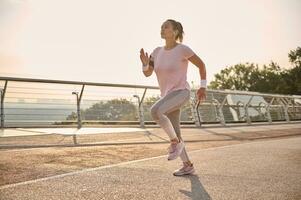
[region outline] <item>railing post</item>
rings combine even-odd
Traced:
[[[288,105],[286,104],[284,105],[282,106],[284,106],[285,116],[287,122],[288,122],[289,124],[290,120],[288,113]]]
[[[195,123],[196,127],[201,127],[201,117],[198,111],[199,103],[196,99],[197,99],[197,96],[195,95],[194,100],[189,99],[189,104],[191,109],[192,117]],[[193,93],[195,94],[195,92]]]
[[[77,127],[79,130],[82,126],[80,106],[81,101],[85,85],[83,83],[80,95],[78,95],[78,92],[72,92],[72,94],[76,95],[77,107]],[[77,141],[76,134],[74,134],[73,137],[74,144],[77,144]]]
[[[219,118],[220,120],[221,125],[225,126],[225,124],[226,126],[225,121],[222,108],[224,107],[220,105],[218,105]]]
[[[77,109],[77,128],[80,129],[81,127],[80,112],[79,101],[78,92],[72,92],[72,94],[76,95]],[[77,140],[76,135],[75,133],[73,136],[73,141],[75,145],[77,144]]]
[[[274,96],[270,102],[267,102],[268,106],[267,107],[267,116],[269,124],[272,124],[272,120],[270,112],[270,107],[272,104],[274,100]]]
[[[268,104],[267,108],[266,106],[267,110],[267,117],[269,124],[272,124],[272,120],[270,112],[270,104]]]
[[[221,117],[221,124],[224,126],[226,126],[225,117],[224,119],[223,111],[223,107],[225,103],[227,100],[227,95],[229,94],[226,94],[221,104],[219,109]]]
[[[226,97],[228,96],[226,95],[223,100],[221,104],[217,99],[213,98],[212,100],[216,102],[217,104],[218,109],[217,112],[218,110],[218,115],[221,125],[226,126],[225,119],[223,113],[223,106],[225,103],[227,99]]]
[[[251,96],[248,102],[247,101],[247,105],[246,103],[244,107],[245,109],[247,124],[250,125],[251,125],[251,119],[250,118],[248,109],[251,101],[253,97],[254,96]]]
[[[1,101],[0,108],[1,122],[1,129],[5,128],[4,127],[4,113],[3,110],[4,112],[3,105],[4,107],[3,98],[3,89],[0,89]]]
[[[198,101],[196,107],[193,107],[194,112],[194,116],[195,114],[198,120],[195,120],[195,123],[197,127],[201,127],[202,123],[202,121],[203,121],[199,112],[199,109],[200,101]]]
[[[143,102],[147,89],[146,87],[143,94],[143,95],[140,101],[140,97],[137,95],[133,95],[133,97],[136,97],[138,101],[138,113],[140,125],[141,128],[145,128],[144,119],[144,115]]]
[[[8,82],[6,79],[5,84],[3,89],[0,89],[1,102],[0,107],[1,124],[1,128],[2,130],[5,126],[5,122],[4,107],[4,99],[6,91],[7,86],[7,82]]]
[[[289,116],[288,113],[288,103],[284,101],[284,98],[281,98],[282,101],[283,99],[282,105],[284,109],[285,118],[288,123],[290,122]]]
[[[236,107],[237,107],[238,119],[240,121],[244,119],[244,116],[245,115],[241,116],[240,107],[243,107],[244,109],[244,103],[239,100],[238,102],[237,100]]]

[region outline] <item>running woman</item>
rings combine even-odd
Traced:
[[[161,97],[158,101],[154,103],[150,109],[152,118],[157,122],[170,138],[170,145],[168,148],[168,160],[175,160],[179,155],[183,163],[182,167],[174,171],[172,175],[184,175],[194,173],[194,166],[188,156],[183,139],[181,136],[180,125],[180,117],[181,107],[189,101],[190,97],[191,88],[187,80],[187,73],[188,61],[189,61],[199,68],[199,72],[201,79],[201,83],[196,95],[199,101],[206,100],[206,70],[204,62],[199,58],[189,46],[182,44],[184,31],[181,23],[169,18],[161,25],[161,38],[165,40],[165,46],[160,46],[154,49],[150,56],[145,52],[143,48],[140,51],[140,57],[142,64],[142,71],[146,77],[151,76],[154,70],[157,77],[158,84],[160,89]]]

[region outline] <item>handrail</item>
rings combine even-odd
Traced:
[[[241,121],[240,118],[244,116],[246,122],[250,124],[258,119],[257,116],[253,117],[252,113],[248,110],[255,106],[249,104],[255,96],[261,97],[261,101],[266,101],[266,115],[264,116],[270,124],[275,120],[281,120],[285,119],[288,123],[292,120],[300,120],[300,111],[301,107],[299,103],[301,99],[301,95],[294,95],[272,94],[249,91],[230,90],[228,89],[223,90],[207,89],[206,92],[212,94],[212,99],[208,98],[214,105],[215,112],[211,112],[215,117],[214,122],[220,122],[224,127],[229,122],[227,114],[227,109],[235,109],[239,120],[235,119],[230,121]],[[156,86],[125,84],[105,83],[59,80],[45,79],[27,78],[15,77],[0,77],[0,82],[4,81],[4,83],[0,89],[0,97],[1,101],[0,108],[0,128],[9,127],[4,125],[15,122],[9,122],[14,116],[18,116],[14,120],[16,121],[22,118],[17,115],[22,115],[17,111],[7,112],[4,114],[4,96],[6,99],[15,98],[20,98],[18,97],[5,97],[6,90],[8,82],[35,83],[60,84],[73,85],[81,86],[81,91],[70,91],[71,94],[76,96],[76,116],[72,113],[72,117],[77,118],[77,127],[81,128],[82,124],[81,113],[81,106],[87,105],[81,101],[83,93],[87,93],[86,98],[89,96],[89,90],[84,92],[85,86],[113,87],[122,88],[138,88],[145,89],[142,96],[136,94],[132,96],[138,99],[137,109],[138,113],[137,114],[139,121],[141,127],[144,127],[144,110],[143,102],[147,89],[153,89],[157,90],[160,88]],[[205,109],[208,101],[198,101],[195,91],[196,89],[192,88],[193,93],[192,95],[194,100],[189,102],[192,115],[191,117],[193,120],[188,122],[195,123],[196,127],[201,127],[202,123],[211,122],[210,117],[205,115],[201,117],[200,110]],[[243,98],[243,99],[248,100],[248,103],[244,103],[238,100],[237,105],[228,104],[231,99],[231,95],[246,95],[249,99]],[[62,114],[59,113],[55,114],[48,114],[48,119],[53,119],[58,116],[65,116],[65,113]],[[83,115],[83,121],[91,121],[95,118],[85,119],[89,115]],[[31,113],[28,115],[33,116],[33,121],[37,120],[36,119],[35,115],[43,115],[40,113],[37,114]],[[272,110],[274,101],[277,101],[276,110]],[[239,108],[241,105],[244,112],[241,117]],[[59,122],[52,125],[63,124],[67,124],[62,121],[57,121]],[[25,99],[36,99],[31,97],[27,95]],[[18,123],[17,128],[23,124]],[[11,109],[7,103],[8,107],[6,109]],[[18,106],[16,109],[22,110]],[[277,114],[277,118],[275,119],[275,113]],[[43,103],[34,103],[38,105]],[[256,108],[253,108],[261,114]],[[268,97],[268,99],[262,98],[263,97]],[[27,104],[31,104],[30,100]],[[207,121],[202,119],[210,119]],[[107,123],[105,120],[103,123]]]
[[[99,86],[119,87],[140,88],[146,89],[144,88],[153,89],[159,89],[159,87],[157,86],[140,85],[126,84],[105,83],[94,82],[74,81],[59,80],[47,79],[26,78],[14,77],[1,77],[0,75],[0,80],[7,81],[29,82],[49,83],[66,84],[82,85]],[[242,95],[264,96],[270,97],[287,98],[301,99],[301,95],[289,95],[277,94],[263,93],[251,91],[231,90],[227,89],[223,90],[207,89],[206,91],[208,92],[221,93],[225,94]]]
[[[5,80],[9,81],[26,82],[30,82],[49,83],[66,84],[81,85],[100,86],[119,87],[139,88],[159,89],[159,87],[155,86],[137,85],[127,84],[123,84],[105,83],[89,82],[77,81],[73,81],[59,80],[45,79],[27,78],[8,77],[1,77],[0,75],[0,80],[6,81]]]

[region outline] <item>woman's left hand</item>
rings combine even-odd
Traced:
[[[202,101],[206,99],[206,88],[202,88],[200,87],[197,92],[197,97],[199,101]]]

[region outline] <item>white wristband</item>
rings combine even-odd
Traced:
[[[201,79],[200,83],[200,87],[203,88],[207,88],[207,80],[205,79]]]
[[[145,65],[147,66],[142,65],[143,72],[144,71],[148,71],[149,67],[149,64]]]

